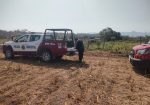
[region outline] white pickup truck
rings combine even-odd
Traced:
[[[55,58],[60,58],[64,55],[68,54],[70,55],[74,55],[76,51],[75,46],[75,41],[73,33],[71,29],[46,29],[44,33],[45,34],[37,34],[39,33],[25,35],[18,37],[15,40],[11,41],[5,42],[3,46],[3,52],[5,56],[7,59],[11,59],[16,55],[31,56],[35,56],[40,57],[42,61],[47,62]]]

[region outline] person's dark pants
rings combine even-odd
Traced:
[[[79,52],[79,61],[82,62],[83,56],[83,52]]]

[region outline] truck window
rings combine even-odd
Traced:
[[[45,35],[44,39],[45,41],[49,41],[54,40],[54,36],[52,35]]]
[[[41,36],[39,35],[31,35],[30,37],[30,41],[38,41],[39,40]]]
[[[65,32],[63,31],[58,31],[56,32],[55,30],[55,34],[56,40],[64,40],[64,36]]]
[[[28,40],[29,35],[24,35],[26,36],[23,36],[17,39],[17,42],[27,42]]]
[[[66,34],[66,40],[68,41],[72,41],[73,39],[72,33],[69,31],[67,31]]]

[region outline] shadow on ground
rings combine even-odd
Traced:
[[[39,60],[39,58],[33,57],[23,57],[17,56],[19,57],[16,57],[12,60],[9,61],[15,62],[21,64],[27,64],[37,66],[43,66],[48,68],[52,68],[52,67],[56,69],[59,68],[65,69],[67,70],[71,68],[72,67],[74,67],[78,69],[79,68],[88,68],[89,66],[89,64],[85,63],[86,62],[80,63],[77,61],[65,59],[55,60],[51,61],[46,63]],[[0,58],[0,61],[8,61],[4,58]]]
[[[150,68],[137,67],[133,67],[134,72],[145,77],[150,78]]]

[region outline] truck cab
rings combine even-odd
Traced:
[[[39,33],[29,34],[17,37],[15,40],[11,41],[5,42],[3,46],[3,52],[6,58],[9,59],[10,59],[17,55],[29,56],[33,56],[40,57],[42,61],[47,62],[51,60],[56,58],[60,58],[64,55],[74,55],[76,51],[75,46],[75,41],[73,33],[71,29],[46,29],[44,33]]]

